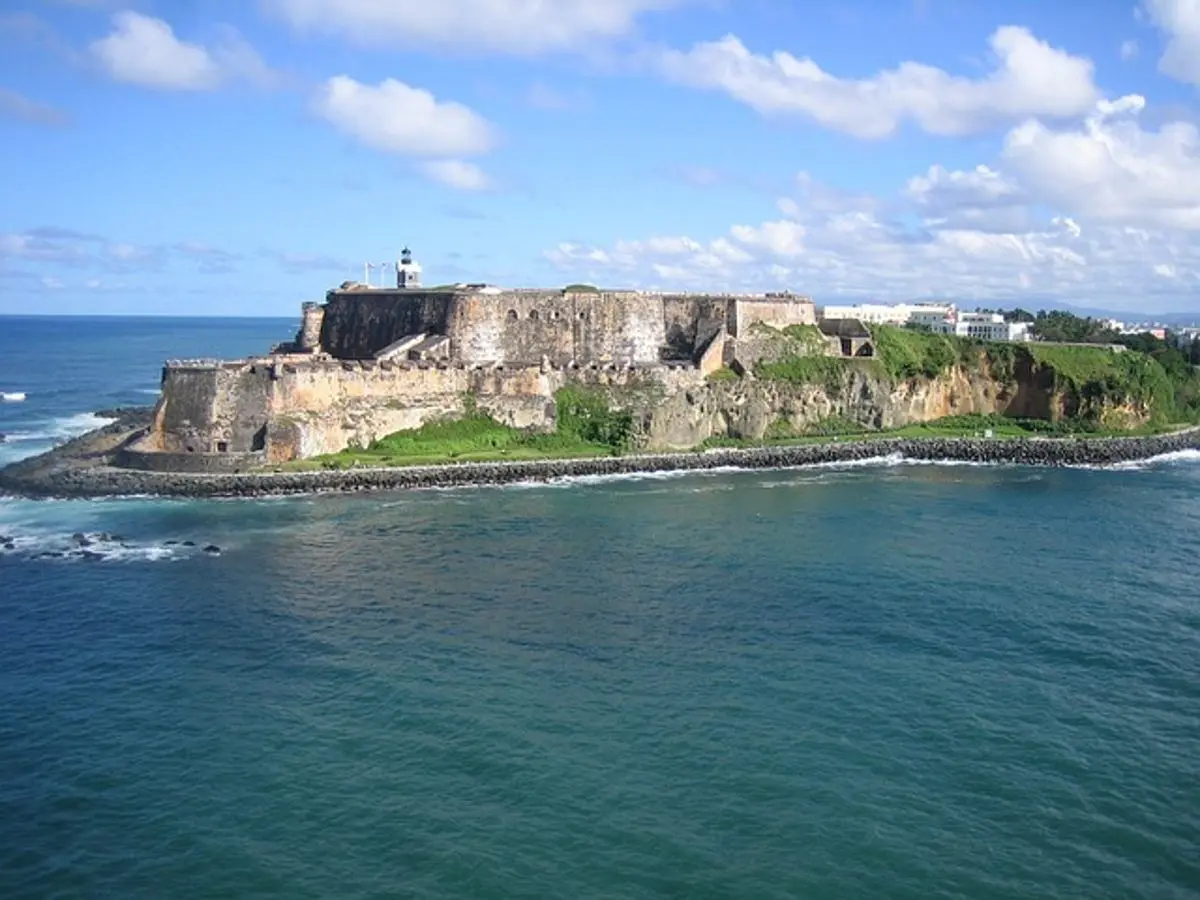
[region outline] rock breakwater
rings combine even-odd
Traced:
[[[407,467],[226,474],[180,474],[119,469],[102,461],[106,452],[112,450],[127,424],[117,423],[34,458],[0,469],[0,491],[32,497],[89,497],[123,495],[148,495],[186,497],[247,497],[304,493],[343,492],[506,484],[587,476],[612,476],[735,468],[749,469],[792,468],[822,464],[854,463],[892,455],[911,460],[1047,466],[1108,466],[1143,460],[1188,449],[1200,449],[1200,429],[1193,428],[1156,436],[1057,439],[903,438],[832,441],[823,443],[561,460],[451,464]]]

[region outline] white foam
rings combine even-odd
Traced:
[[[1155,466],[1169,464],[1192,463],[1200,462],[1200,450],[1194,449],[1186,449],[1166,453],[1136,461],[1117,463],[1107,466],[1089,467],[1093,468],[1103,468],[1112,470],[1133,471],[1139,471]]]
[[[98,562],[171,561],[189,557],[217,555],[205,553],[197,541],[186,547],[181,541],[154,543],[141,543],[105,533],[83,533],[83,541],[75,535],[34,530],[17,530],[5,528],[0,530],[7,543],[0,543],[0,555],[32,561],[71,562]]]
[[[27,396],[25,392],[0,392],[0,402],[12,403],[23,402],[25,401]]]

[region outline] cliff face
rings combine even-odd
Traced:
[[[1026,362],[1001,375],[956,364],[937,377],[917,377],[894,382],[869,364],[847,366],[840,380],[825,384],[804,384],[752,378],[711,381],[700,388],[673,393],[652,409],[642,411],[643,436],[647,449],[681,449],[695,446],[714,436],[753,440],[802,434],[831,421],[856,424],[870,430],[898,428],[950,416],[995,414],[1053,421],[1087,412],[1106,426],[1127,428],[1145,424],[1152,415],[1149,406],[1119,397],[1091,397],[1056,380],[1054,369]]]

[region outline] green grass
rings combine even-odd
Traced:
[[[726,366],[722,366],[709,374],[705,379],[710,382],[739,381],[739,376],[735,371]]]
[[[876,358],[890,377],[896,381],[919,377],[935,377],[944,373],[956,364],[966,362],[973,356],[978,355],[978,347],[974,343],[952,335],[940,334],[890,326],[876,325],[870,329],[874,339]]]
[[[781,381],[796,384],[812,384],[822,386],[833,394],[840,390],[854,361],[839,357],[795,355],[773,362],[763,362],[756,365],[754,370],[757,377],[767,380]]]
[[[485,414],[476,412],[459,419],[434,421],[416,429],[401,431],[385,437],[365,448],[350,448],[339,453],[288,464],[286,468],[297,469],[402,466],[459,462],[478,462],[590,457],[612,455],[615,451],[611,445],[589,442],[568,434],[533,432],[505,426]]]

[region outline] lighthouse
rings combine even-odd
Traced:
[[[414,262],[411,250],[406,245],[401,253],[400,259],[396,266],[396,285],[398,289],[420,288],[421,266]]]

